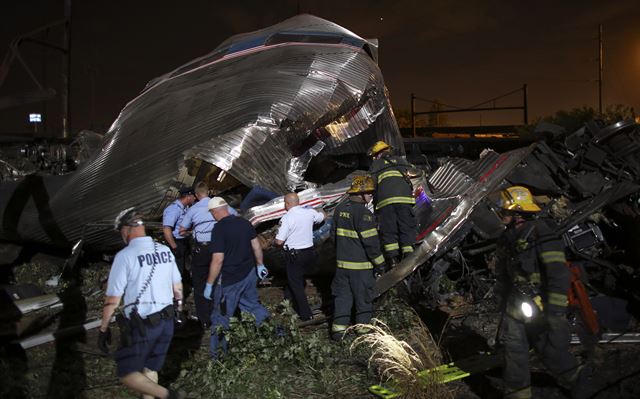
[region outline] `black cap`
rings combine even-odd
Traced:
[[[183,197],[189,195],[195,195],[195,192],[193,188],[191,187],[184,187],[179,190],[180,197]]]

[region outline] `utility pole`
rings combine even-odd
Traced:
[[[415,115],[415,94],[411,92],[411,121],[412,137],[416,137]]]
[[[71,126],[70,119],[70,111],[71,67],[71,0],[64,0],[64,18],[65,16],[64,31],[63,46],[66,52],[62,66],[63,72],[62,70],[63,79],[61,92],[62,108],[62,128],[63,138],[68,138],[70,135]]]
[[[527,99],[528,93],[528,89],[527,84],[523,84],[522,90],[523,92],[523,113],[524,125],[528,125],[528,103]]]
[[[599,114],[601,117],[603,113],[602,106],[602,88],[603,66],[603,38],[602,40],[603,33],[603,29],[602,24],[599,24],[599,30],[598,41],[599,45],[598,62],[598,106]]]

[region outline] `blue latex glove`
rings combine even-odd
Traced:
[[[262,280],[264,280],[268,275],[268,269],[263,265],[265,264],[258,264],[256,268],[258,277]]]
[[[211,300],[213,285],[208,283],[206,283],[204,293],[204,297],[207,299]]]

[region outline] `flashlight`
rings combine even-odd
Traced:
[[[522,314],[527,318],[531,318],[533,315],[533,309],[530,303],[528,302],[522,302],[520,307],[521,309]]]

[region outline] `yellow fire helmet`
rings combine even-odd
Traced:
[[[386,150],[391,149],[390,145],[383,141],[378,141],[368,150],[367,154],[372,157],[377,155],[379,153]]]
[[[528,188],[521,186],[512,186],[502,191],[500,195],[500,205],[502,209],[514,211],[527,212],[538,212],[542,210],[533,200],[533,196]]]
[[[353,177],[352,181],[351,186],[347,191],[347,193],[352,194],[358,194],[371,193],[375,190],[373,178],[369,175],[360,175]]]

